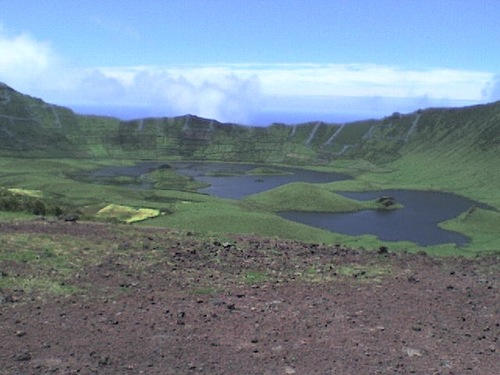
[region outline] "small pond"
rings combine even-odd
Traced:
[[[445,243],[454,243],[461,247],[470,242],[468,237],[458,233],[441,229],[437,224],[446,220],[451,219],[475,205],[481,206],[473,201],[453,194],[440,192],[403,190],[387,190],[383,191],[361,192],[339,192],[345,197],[360,200],[369,200],[384,196],[391,196],[404,205],[403,209],[389,210],[370,210],[347,213],[317,213],[295,212],[284,212],[280,214],[283,218],[336,232],[355,236],[367,234],[372,234],[385,241],[410,241],[425,246],[435,245]]]
[[[274,167],[244,164],[218,163],[185,163],[177,162],[172,164],[178,173],[188,176],[205,183],[209,186],[198,191],[211,195],[224,198],[240,199],[248,195],[259,193],[283,185],[293,182],[325,183],[335,181],[344,180],[351,177],[338,173],[330,173],[283,167]],[[261,168],[279,172],[277,174],[245,174],[257,169]]]

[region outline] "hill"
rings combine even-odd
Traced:
[[[434,156],[448,157],[452,156],[465,162],[490,160],[498,158],[500,146],[500,102],[472,107],[449,109],[427,109],[404,115],[397,113],[383,119],[362,121],[346,124],[329,124],[321,122],[313,122],[294,125],[274,124],[264,128],[224,123],[191,115],[168,118],[149,118],[127,121],[104,117],[78,115],[66,108],[46,103],[40,99],[21,94],[4,84],[0,84],[0,131],[3,135],[0,139],[0,156],[46,157],[139,158],[179,158],[211,160],[266,162],[276,162],[290,164],[327,164],[339,159],[362,159],[375,163],[394,161],[408,154],[420,155],[432,152]]]
[[[244,368],[247,374],[358,373],[459,373],[490,374],[499,372],[498,351],[500,297],[498,263],[500,207],[500,103],[456,109],[429,109],[348,124],[305,123],[296,125],[274,124],[266,128],[227,124],[190,115],[171,118],[153,118],[124,121],[113,118],[77,115],[72,111],[20,93],[0,83],[0,311],[0,374],[92,373],[233,374]],[[451,244],[425,249],[406,242],[390,244],[390,248],[372,237],[352,238],[289,222],[273,214],[298,202],[303,206],[336,208],[362,204],[331,193],[343,190],[372,190],[396,188],[447,190],[474,198],[498,209],[472,208],[440,226],[471,236],[471,244],[461,249]],[[115,185],[100,185],[78,177],[103,167],[135,164],[138,159],[239,161],[289,164],[351,174],[353,179],[324,184],[293,183],[241,201],[219,199],[198,193],[196,182],[175,173],[167,162],[147,176],[156,188],[144,190],[122,187],[137,180],[118,176]],[[68,207],[81,209],[81,213],[117,211],[129,221],[131,215],[150,213],[152,224],[125,225],[73,220],[73,216],[53,219]],[[437,258],[426,253],[475,256]],[[3,210],[28,211],[48,218],[9,212]]]
[[[108,117],[79,115],[68,109],[20,93],[2,83],[0,87],[0,162],[4,172],[0,185],[9,189],[4,199],[9,205],[15,190],[40,192],[47,211],[77,209],[93,217],[108,205],[139,209],[145,206],[163,213],[153,220],[154,225],[187,228],[196,224],[198,230],[219,232],[256,233],[304,240],[349,241],[353,238],[339,237],[283,220],[274,214],[284,208],[275,205],[290,201],[289,196],[300,197],[301,207],[310,206],[311,190],[319,197],[329,197],[329,206],[339,204],[339,199],[333,199],[331,192],[394,189],[439,190],[459,194],[491,206],[488,210],[472,208],[458,217],[439,225],[472,237],[471,251],[497,251],[500,201],[500,102],[463,108],[438,108],[424,109],[408,114],[395,113],[382,119],[361,121],[345,124],[314,122],[292,125],[274,123],[266,128],[219,122],[190,115],[167,118],[148,118],[126,121]],[[77,177],[102,166],[131,163],[146,159],[166,161],[173,160],[202,160],[295,165],[327,171],[339,171],[354,176],[351,180],[316,186],[314,190],[302,184],[291,185],[265,194],[257,200],[248,199],[241,202],[220,201],[197,193],[197,185],[167,169],[148,175],[158,188],[153,191],[129,191],[118,186],[135,182],[127,178],[115,179],[118,185],[113,188],[103,188]],[[377,246],[371,238],[359,245]],[[316,201],[314,207],[323,205]]]

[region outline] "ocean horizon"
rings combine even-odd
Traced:
[[[247,120],[241,121],[224,121],[216,118],[213,120],[251,126],[261,126],[263,127],[278,123],[290,125],[312,122],[322,122],[336,124],[340,124],[375,118],[360,114],[350,114],[302,112],[295,112],[263,111],[261,112],[252,114]],[[77,113],[83,115],[92,115],[114,117],[124,121],[145,118],[152,118],[173,117],[185,115],[189,113],[180,113],[176,114],[159,111],[141,107],[100,107],[78,106],[71,106],[70,108]]]

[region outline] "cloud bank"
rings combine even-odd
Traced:
[[[28,34],[8,35],[0,26],[0,80],[18,90],[51,102],[72,107],[105,108],[117,107],[126,108],[143,108],[158,115],[171,116],[189,113],[222,121],[250,123],[262,112],[291,113],[310,113],[319,119],[326,114],[357,114],[359,118],[384,116],[395,111],[406,112],[431,106],[458,106],[482,103],[500,99],[500,76],[495,72],[487,72],[437,68],[422,70],[393,66],[366,64],[231,64],[205,65],[112,67],[81,67],[62,58],[49,43],[37,40]]]
[[[491,86],[491,90],[486,90],[486,92],[485,94],[490,96],[490,100],[493,101],[499,101],[500,99],[500,75],[497,75],[494,79]]]
[[[12,36],[7,35],[0,23],[0,78],[5,81],[25,87],[31,85],[36,86],[36,81],[43,81],[45,73],[58,64],[58,58],[56,54],[52,49],[49,43],[38,41],[27,34],[23,34]]]

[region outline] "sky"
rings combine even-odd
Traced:
[[[396,112],[409,113],[421,108],[467,106],[500,100],[500,0],[126,0],[0,0],[0,81],[21,92],[85,113],[104,114],[127,118],[192,114],[221,121],[263,126],[272,122],[297,123],[307,121],[343,122],[369,118],[380,118]]]

